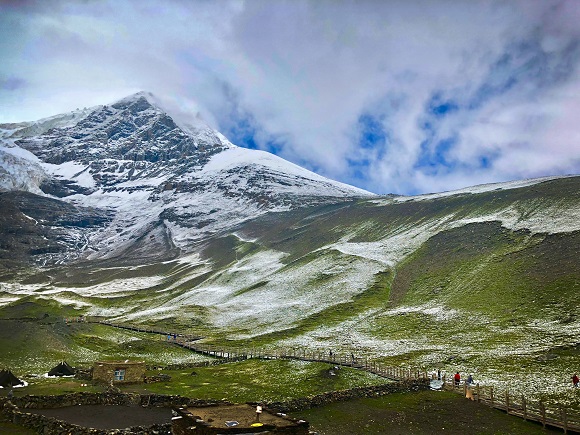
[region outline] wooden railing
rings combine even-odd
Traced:
[[[204,337],[192,335],[177,333],[172,333],[157,329],[136,326],[132,325],[124,324],[118,324],[106,321],[98,320],[94,320],[87,318],[86,322],[91,323],[97,323],[117,328],[129,330],[138,332],[142,332],[162,335],[168,337],[168,341],[176,342],[177,340],[184,341],[194,341],[200,339]]]
[[[357,368],[391,380],[398,381],[418,379],[428,379],[427,373],[416,370],[406,369],[399,367],[392,367],[383,365],[364,357],[357,356],[353,353],[334,353],[312,350],[291,348],[287,349],[278,349],[267,351],[259,349],[250,349],[230,348],[178,340],[174,343],[198,353],[213,357],[233,359],[233,360],[254,358],[255,359],[288,359],[326,363],[337,366],[343,366]]]

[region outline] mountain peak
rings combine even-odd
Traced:
[[[212,129],[206,123],[198,110],[192,110],[185,107],[185,103],[176,99],[171,100],[165,98],[161,98],[148,91],[140,91],[121,99],[111,105],[114,109],[128,109],[134,114],[147,110],[151,110],[168,115],[181,129],[190,134],[194,134],[198,131]]]
[[[115,102],[110,106],[116,109],[130,109],[134,113],[143,111],[151,108],[156,109],[159,111],[164,111],[158,104],[156,99],[152,93],[143,91],[141,91],[123,98]]]

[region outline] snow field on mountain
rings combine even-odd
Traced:
[[[38,194],[43,194],[39,187],[41,182],[47,177],[38,159],[31,153],[19,147],[0,146],[0,191],[4,191],[23,190]]]
[[[185,312],[190,305],[207,307],[211,311],[210,324],[231,331],[231,338],[246,338],[253,335],[260,335],[290,326],[304,318],[339,303],[347,302],[355,295],[366,290],[374,281],[375,274],[384,269],[380,263],[344,254],[334,250],[329,250],[299,264],[284,265],[281,261],[286,254],[273,251],[261,251],[241,259],[228,268],[217,273],[202,284],[166,301],[160,305],[145,307],[127,312],[118,319],[164,319],[178,306]],[[169,293],[179,285],[174,283],[163,292]],[[184,283],[193,276],[189,275],[181,279]],[[114,285],[119,291],[123,288],[118,285]]]
[[[80,186],[90,188],[95,187],[95,181],[90,172],[88,166],[80,163],[69,161],[58,165],[47,163],[41,163],[46,172],[51,174],[57,177],[73,181]]]
[[[258,150],[251,150],[239,147],[233,147],[213,156],[209,162],[205,165],[201,173],[202,177],[209,176],[213,178],[216,174],[241,167],[255,168],[259,170],[260,167],[268,168],[269,172],[282,178],[292,179],[293,175],[300,183],[300,190],[293,186],[276,185],[276,189],[281,193],[287,192],[291,192],[297,195],[324,195],[325,193],[320,191],[320,184],[306,184],[305,181],[310,180],[323,183],[330,187],[337,189],[343,194],[349,193],[364,196],[374,196],[374,194],[364,190],[338,182],[329,179],[307,170],[270,153]],[[329,188],[328,196],[334,196]]]

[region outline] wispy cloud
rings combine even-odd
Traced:
[[[184,111],[200,111],[207,121],[239,145],[268,150],[317,172],[380,193],[418,193],[453,189],[473,184],[538,176],[580,172],[580,72],[580,3],[574,0],[468,1],[282,1],[163,1],[54,1],[49,9],[44,1],[4,2],[0,7],[0,122],[33,119],[84,106],[106,103],[143,88],[170,99]]]

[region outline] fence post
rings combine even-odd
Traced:
[[[568,432],[568,431],[567,412],[565,407],[562,407],[561,410],[561,414],[563,425],[564,433],[567,434]]]
[[[542,400],[539,403],[541,416],[542,418],[542,424],[545,429],[546,426],[546,413],[545,406]]]
[[[463,390],[463,396],[466,397],[467,395],[467,383],[468,382],[464,381]]]
[[[507,389],[505,393],[506,409],[506,413],[509,414],[509,393]]]
[[[477,382],[476,387],[477,401],[479,404],[480,400],[480,384],[478,383]]]
[[[490,388],[490,398],[492,409],[494,406],[494,388],[492,385]]]
[[[527,411],[526,400],[524,396],[522,394],[522,399],[523,417],[524,421],[527,420]]]

